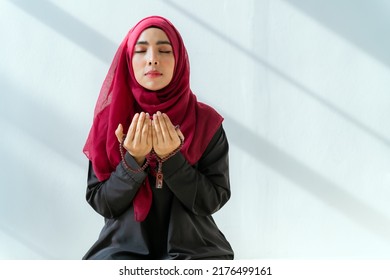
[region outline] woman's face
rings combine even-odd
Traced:
[[[165,32],[157,28],[148,28],[143,31],[138,39],[134,48],[134,51],[132,59],[132,65],[135,78],[140,85],[148,90],[155,91],[159,90],[167,86],[172,79],[174,70],[175,62],[172,46]]]

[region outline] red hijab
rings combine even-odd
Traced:
[[[152,16],[143,19],[132,28],[122,42],[117,51],[101,89],[95,109],[93,123],[83,151],[92,164],[96,177],[101,181],[108,179],[121,160],[118,141],[115,132],[120,122],[126,130],[129,126],[134,114],[138,112],[146,112],[152,115],[158,111],[167,114],[174,125],[179,125],[185,139],[181,152],[189,163],[193,165],[199,160],[213,136],[222,123],[223,119],[214,109],[207,105],[197,101],[196,97],[190,89],[190,72],[188,55],[181,37],[176,28],[165,18],[158,16]],[[150,91],[139,85],[134,76],[131,61],[134,47],[141,33],[146,29],[151,27],[157,27],[165,32],[171,43],[175,59],[175,65],[173,77],[169,85],[159,91]],[[151,204],[151,192],[149,183],[147,178],[134,199],[135,216],[137,220],[141,221],[146,218]]]

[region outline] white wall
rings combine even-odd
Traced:
[[[117,47],[131,26],[144,16],[155,14],[166,16],[179,28],[186,43],[191,60],[192,87],[199,99],[214,106],[225,116],[225,126],[230,142],[232,200],[214,217],[234,248],[238,259],[283,258],[390,258],[390,122],[389,118],[390,94],[390,40],[388,34],[390,23],[390,5],[385,1],[216,0],[86,1],[11,0],[0,2],[0,179],[0,259],[80,259],[97,237],[104,220],[90,208],[85,199],[87,160],[81,152],[91,123],[94,105],[101,85]]]

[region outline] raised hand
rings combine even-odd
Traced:
[[[179,147],[181,143],[180,139],[184,140],[184,137],[181,131],[173,125],[169,118],[165,113],[158,112],[153,115],[153,125],[152,134],[153,148],[158,157],[163,158],[167,156]]]
[[[141,166],[145,160],[147,154],[151,152],[153,146],[152,131],[152,122],[148,113],[143,112],[135,114],[127,132],[125,139],[123,143],[123,147],[130,153],[140,166]],[[123,131],[123,127],[120,123],[115,132],[119,142],[122,142],[124,135]]]

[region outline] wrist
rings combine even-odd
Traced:
[[[159,159],[159,161],[163,162],[173,156],[180,151],[183,146],[183,141],[180,137],[180,145],[172,151],[168,153],[160,154],[156,153],[156,154]]]
[[[146,156],[142,157],[135,157],[128,152],[128,150],[126,154],[126,150],[123,147],[122,142],[119,143],[119,148],[122,161],[122,164],[125,168],[126,169],[132,172],[138,173],[143,171],[148,167],[149,163],[149,162],[146,158]],[[131,158],[132,161],[136,161],[132,163],[133,167],[130,166],[127,162],[125,157],[127,157]],[[138,168],[134,166],[136,164],[140,167]],[[143,161],[142,159],[143,157]]]
[[[134,160],[136,161],[139,166],[142,166],[144,163],[146,159],[146,157],[137,157],[133,156]]]

